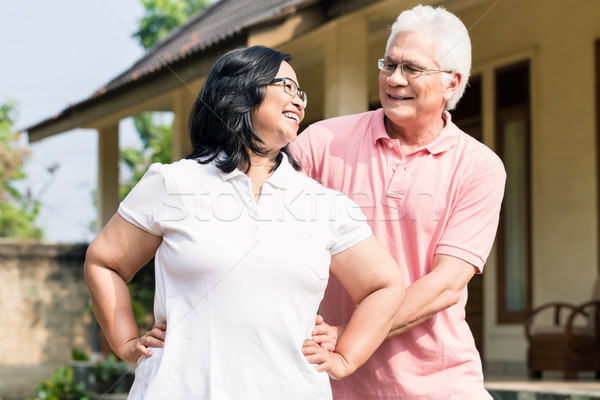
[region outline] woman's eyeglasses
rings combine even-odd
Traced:
[[[300,89],[298,85],[293,79],[286,77],[281,78],[277,78],[273,79],[270,83],[271,84],[279,82],[284,82],[281,86],[286,93],[293,97],[298,96],[303,102],[305,109],[307,105],[307,96],[306,92]]]

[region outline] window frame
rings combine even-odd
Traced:
[[[525,223],[525,268],[524,275],[525,281],[524,310],[515,311],[506,309],[505,294],[508,283],[505,278],[506,272],[504,255],[505,251],[505,225],[503,218],[505,211],[504,201],[502,206],[496,242],[497,250],[496,254],[497,270],[497,324],[508,324],[523,323],[531,309],[532,301],[532,279],[531,220],[532,216],[531,197],[531,131],[531,63],[528,59],[494,69],[494,81],[497,82],[498,74],[509,70],[527,66],[528,74],[529,95],[526,102],[505,107],[500,109],[495,105],[495,134],[496,152],[503,161],[505,152],[503,140],[503,126],[506,122],[518,119],[524,119],[526,128],[525,146],[524,153],[526,157],[525,164],[524,183],[525,187],[524,198],[526,218]],[[496,84],[495,87],[495,95],[497,95]]]

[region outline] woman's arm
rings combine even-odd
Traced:
[[[382,245],[373,235],[353,247],[332,256],[331,271],[358,305],[351,318],[340,337],[333,353],[311,340],[304,342],[303,351],[309,362],[319,364],[316,369],[320,371],[327,371],[332,378],[339,379],[351,374],[367,360],[387,336],[402,300],[404,292],[404,287],[401,273],[396,263]]]
[[[438,254],[434,257],[433,270],[414,282],[406,288],[403,303],[394,319],[393,325],[388,338],[408,331],[426,321],[437,313],[454,305],[460,301],[463,290],[476,272],[476,267],[463,260],[452,256]],[[340,336],[345,326],[331,326],[324,322],[322,318],[318,317],[312,333],[312,340],[329,350],[333,351]]]
[[[91,294],[92,305],[96,318],[105,334],[111,347],[120,358],[129,363],[135,363],[140,355],[152,356],[147,346],[161,346],[161,341],[155,337],[164,338],[164,334],[161,329],[162,325],[155,325],[153,330],[140,337],[139,329],[134,319],[129,291],[126,284],[132,279],[136,272],[144,266],[154,255],[162,240],[162,236],[157,236],[147,232],[123,219],[119,214],[115,214],[105,227],[90,245],[87,251],[84,269],[84,277]]]

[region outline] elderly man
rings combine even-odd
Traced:
[[[459,129],[452,121],[448,111],[453,109],[464,92],[471,68],[471,47],[467,29],[458,18],[442,8],[418,6],[400,14],[392,27],[384,57],[379,60],[379,93],[382,109],[328,120],[310,125],[291,147],[302,163],[304,172],[329,187],[345,193],[361,206],[376,236],[383,241],[403,271],[407,287],[404,300],[388,338],[366,364],[353,375],[341,381],[331,381],[335,400],[396,399],[491,399],[484,387],[481,361],[465,318],[466,285],[475,273],[481,273],[495,237],[506,175],[500,159],[489,149]],[[342,330],[355,306],[339,284],[331,280],[319,312],[329,324],[316,325],[313,338],[324,346],[332,332]]]

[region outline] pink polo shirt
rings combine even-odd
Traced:
[[[435,254],[445,254],[460,258],[474,265],[481,272],[495,237],[506,175],[501,161],[490,149],[465,133],[452,123],[449,113],[443,113],[447,125],[432,143],[404,157],[400,152],[398,139],[389,139],[384,127],[384,111],[379,110],[326,120],[309,126],[292,146],[293,152],[303,166],[303,172],[328,187],[342,192],[360,205],[375,235],[385,244],[403,272],[406,285],[410,284],[431,271]],[[386,340],[366,364],[349,377],[332,383],[335,400],[407,399],[491,399],[484,389],[481,361],[465,318],[466,288],[458,304],[446,309],[410,331]],[[327,322],[335,325],[347,322],[355,306],[338,282],[331,278],[319,311]]]

